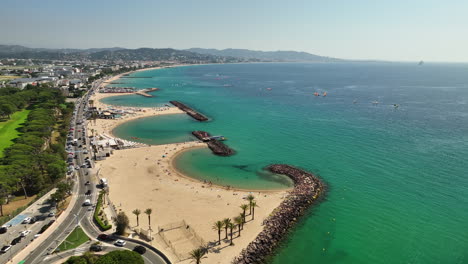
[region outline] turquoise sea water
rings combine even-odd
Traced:
[[[211,118],[207,123],[196,122],[184,115],[177,115],[137,120],[116,128],[114,133],[122,138],[138,137],[146,143],[158,144],[191,140],[190,130],[200,129],[228,137],[227,144],[239,152],[233,157],[216,157],[206,150],[193,150],[181,155],[176,162],[180,170],[193,177],[244,188],[281,188],[290,184],[286,179],[274,177],[261,169],[271,163],[286,163],[304,168],[320,176],[330,186],[326,201],[315,207],[302,220],[272,262],[276,264],[283,263],[468,263],[468,161],[468,66],[445,64],[362,64],[344,63],[340,64],[262,64],[193,66],[135,73],[135,76],[148,76],[153,78],[120,79],[129,85],[142,88],[149,87],[161,87],[154,98],[135,96],[112,97],[105,99],[105,103],[121,105],[160,106],[171,100],[179,100],[192,106]],[[328,93],[327,97],[313,95],[314,91]]]

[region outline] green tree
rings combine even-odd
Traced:
[[[223,222],[225,230],[225,239],[229,238],[228,237],[228,232],[229,224],[231,223],[231,219],[230,218],[227,218],[223,219]]]
[[[252,194],[249,194],[247,197],[248,202],[249,200],[249,206],[250,210],[249,214],[252,214],[252,203],[255,198]]]
[[[199,264],[201,263],[201,259],[206,255],[206,250],[203,248],[199,248],[192,250],[190,253],[190,259],[194,260],[197,263],[195,264]]]
[[[129,220],[125,213],[123,212],[119,212],[121,213],[118,213],[115,219],[116,229],[116,233],[119,235],[124,235],[127,228],[129,224]]]
[[[127,250],[118,250],[116,251],[112,251],[100,257],[95,263],[96,264],[144,264],[144,260],[142,256],[139,254],[133,251]]]
[[[137,222],[137,226],[139,226],[139,216],[141,213],[142,212],[138,209],[136,209],[131,212],[135,215],[136,215]]]
[[[242,217],[239,216],[234,218],[234,223],[237,225],[239,233],[238,231],[238,237],[240,236],[241,232],[241,226],[243,222],[243,221]]]
[[[258,206],[256,201],[252,201],[252,206],[251,204],[252,212],[252,220],[254,220],[255,210],[256,207],[260,207]]]
[[[230,245],[233,245],[233,230],[235,227],[235,226],[231,221],[228,225],[228,227],[230,230]]]
[[[149,209],[146,209],[144,213],[147,214],[148,218],[149,225],[149,229],[151,229],[151,219],[152,209],[148,208]]]
[[[243,204],[239,207],[243,210],[244,215],[246,211],[249,207],[249,205],[248,204]],[[244,220],[245,222],[245,219]]]
[[[245,217],[246,219],[246,216],[245,212],[241,212],[240,215],[241,219],[242,217],[242,222],[241,229],[243,229],[243,226],[246,222]]]
[[[212,229],[217,231],[218,233],[218,242],[219,246],[221,244],[220,239],[221,241],[221,232],[224,226],[224,225],[223,221],[217,221],[213,224]]]

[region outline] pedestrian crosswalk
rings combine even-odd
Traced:
[[[81,255],[88,251],[89,251],[89,246],[83,246],[85,247],[80,247],[75,249],[74,252],[74,256]]]

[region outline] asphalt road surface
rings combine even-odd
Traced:
[[[80,253],[75,250],[68,252],[59,253],[58,256],[52,253],[56,248],[73,230],[79,223],[83,229],[92,239],[96,240],[97,236],[101,233],[94,225],[92,221],[93,214],[93,210],[88,210],[89,206],[83,206],[85,199],[90,199],[93,205],[96,203],[98,190],[97,185],[97,179],[93,179],[93,175],[89,174],[87,168],[79,168],[76,174],[74,188],[74,193],[78,194],[77,202],[74,204],[70,214],[66,218],[47,239],[32,251],[24,261],[29,264],[49,263],[53,259]],[[84,159],[88,154],[84,154],[82,150],[86,149],[90,150],[89,143],[87,140],[87,135],[83,135],[83,131],[86,131],[85,124],[76,124],[81,120],[86,120],[83,116],[85,106],[89,98],[89,92],[82,99],[76,102],[76,112],[72,121],[73,133],[73,137],[77,139],[81,137],[83,139],[78,142],[78,146],[74,146],[75,156],[75,166],[79,166],[85,164]],[[147,252],[143,255],[145,263],[158,264],[166,264],[167,262],[155,252],[147,248]],[[133,242],[128,241],[124,248],[132,250],[138,244]],[[110,243],[102,243],[107,250],[117,249]],[[87,190],[91,190],[91,196],[84,195]],[[91,185],[85,185],[86,181],[91,181]],[[98,87],[99,83],[97,83],[92,90]],[[84,148],[78,148],[80,144]],[[82,141],[84,138],[86,142]]]

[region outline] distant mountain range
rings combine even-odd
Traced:
[[[288,51],[257,51],[242,49],[226,49],[222,50],[194,48],[186,50],[142,48],[136,49],[129,49],[117,47],[109,48],[73,49],[60,49],[30,48],[18,45],[0,45],[0,58],[36,59],[43,60],[97,60],[120,61],[165,61],[169,60],[190,63],[222,63],[238,62],[338,62],[343,60],[334,58],[324,57],[304,52]]]
[[[116,47],[112,48],[73,49],[54,49],[32,48],[16,45],[0,45],[0,58],[34,59],[43,60],[88,60],[95,61],[99,60],[114,61],[176,61],[186,63],[214,63],[225,62],[223,63],[246,61],[251,61],[253,60],[239,59],[229,57],[225,57],[213,55],[201,54],[183,50],[142,48],[136,49],[128,49]]]
[[[220,56],[228,56],[240,58],[254,59],[258,59],[264,61],[273,61],[296,62],[304,61],[311,62],[338,62],[343,60],[339,59],[321,56],[316,55],[304,52],[290,51],[257,51],[245,49],[226,49],[222,50],[212,49],[192,48],[187,50],[193,52],[202,54],[206,54]]]

